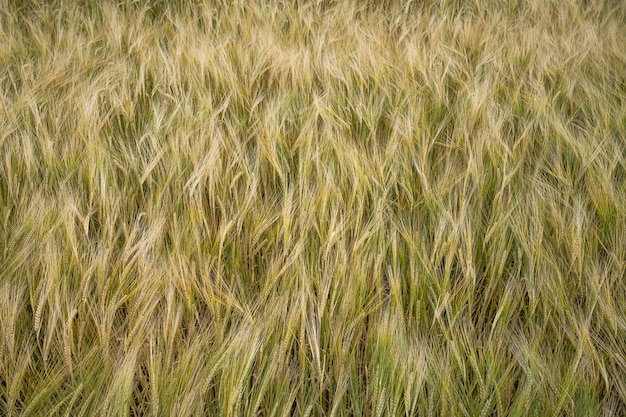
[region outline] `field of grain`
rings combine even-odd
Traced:
[[[301,0],[293,1],[155,0],[150,3],[130,0],[0,0],[0,415],[5,416],[621,416],[626,415],[626,5],[623,1]]]

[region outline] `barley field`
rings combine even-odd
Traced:
[[[297,1],[155,0],[151,2],[124,0],[0,0],[0,416],[622,416],[626,415],[626,5],[623,1],[301,0]]]

